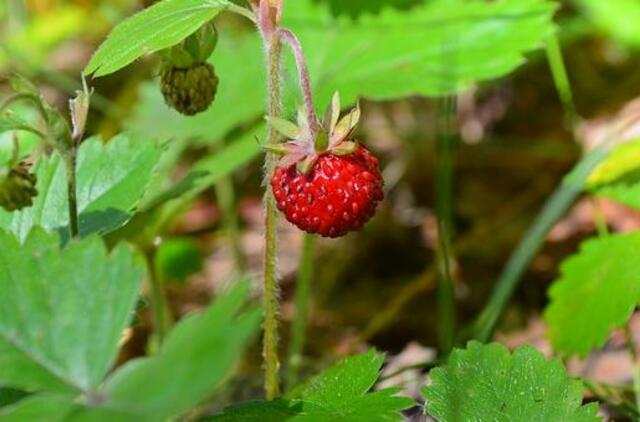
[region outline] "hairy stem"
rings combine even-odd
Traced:
[[[302,361],[309,308],[310,296],[310,287],[313,274],[313,249],[314,237],[310,234],[304,234],[303,247],[298,272],[298,277],[295,295],[295,312],[292,327],[291,341],[289,350],[288,359],[287,386],[291,389],[298,381],[299,371]]]
[[[273,154],[267,153],[265,164],[265,229],[264,284],[264,320],[263,353],[265,369],[265,386],[266,399],[271,400],[277,398],[280,392],[279,383],[278,332],[279,299],[276,258],[277,254],[277,213],[275,201],[269,182],[275,168],[277,157]],[[271,36],[265,39],[266,43],[268,83],[268,116],[280,116],[282,111],[281,98],[281,41],[278,33],[274,32]],[[272,145],[277,143],[279,137],[277,131],[272,127],[268,128],[268,144]]]
[[[436,203],[438,224],[438,245],[437,252],[439,276],[438,281],[438,315],[439,325],[438,334],[441,351],[445,354],[449,352],[453,346],[455,335],[455,309],[454,288],[452,271],[453,255],[451,242],[453,225],[452,206],[453,196],[452,192],[453,186],[453,147],[454,121],[456,106],[456,99],[452,95],[439,100],[439,115],[440,121],[437,137]]]
[[[302,90],[307,118],[310,128],[312,134],[316,134],[319,129],[319,121],[315,110],[309,74],[308,69],[301,44],[297,37],[289,30],[280,28],[279,33],[283,40],[288,44],[292,51],[294,56],[299,75],[300,85]]]

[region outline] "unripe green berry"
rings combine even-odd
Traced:
[[[184,115],[191,116],[207,110],[214,99],[216,94],[219,81],[215,74],[214,67],[208,63],[202,63],[189,68],[180,68],[175,66],[169,65],[164,66],[161,73],[161,91],[167,104],[168,105]]]
[[[33,198],[37,195],[36,184],[37,180],[35,175],[31,174],[24,168],[17,167],[3,171],[0,170],[0,206],[8,211],[13,211],[22,209],[33,205]]]

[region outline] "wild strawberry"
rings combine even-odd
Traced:
[[[168,105],[184,115],[191,116],[207,110],[215,97],[219,81],[215,74],[213,66],[207,62],[186,68],[182,68],[170,65],[164,67],[161,73],[161,91],[167,104]]]
[[[184,115],[191,116],[207,110],[213,101],[217,92],[219,81],[215,73],[214,66],[206,62],[216,47],[218,36],[214,25],[211,22],[202,26],[198,31],[186,38],[183,42],[161,52],[163,59],[160,88],[167,105]]]
[[[298,125],[278,119],[270,119],[272,126],[294,140],[271,149],[284,154],[277,167],[271,180],[271,185],[277,206],[285,215],[286,219],[307,233],[316,233],[326,237],[340,237],[351,231],[359,230],[374,214],[378,204],[383,198],[383,180],[380,173],[378,160],[372,153],[352,140],[352,133],[359,119],[360,113],[358,107],[338,122],[340,109],[339,100],[336,95],[322,125],[314,134],[306,116],[300,115]]]
[[[36,184],[36,176],[29,173],[27,168],[21,165],[17,165],[11,168],[0,168],[0,206],[8,211],[16,211],[33,205],[33,198],[37,195]]]

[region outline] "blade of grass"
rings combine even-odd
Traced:
[[[456,98],[452,96],[447,96],[438,100],[438,111],[439,123],[437,128],[436,199],[436,209],[438,224],[438,245],[437,249],[438,271],[438,318],[439,324],[438,331],[439,343],[442,353],[448,353],[453,346],[455,335],[455,304],[452,265],[454,259],[451,244],[453,224],[453,189],[454,131],[456,107]]]

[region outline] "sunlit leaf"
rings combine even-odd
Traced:
[[[95,232],[106,233],[119,227],[130,219],[134,209],[145,191],[159,157],[160,151],[156,144],[149,142],[142,144],[134,144],[128,138],[121,136],[113,139],[105,145],[96,137],[83,143],[79,150],[77,164],[77,198],[80,217],[80,231],[83,236]],[[8,228],[23,239],[34,225],[39,225],[51,230],[57,230],[66,236],[68,224],[67,182],[63,160],[56,152],[50,157],[41,158],[36,164],[34,170],[38,180],[37,184],[38,194],[32,207],[13,213],[0,210],[0,227]]]
[[[59,237],[37,228],[29,233],[22,245],[15,236],[0,229],[0,312],[0,383],[29,390],[68,391],[88,391],[97,387],[113,363],[121,334],[131,318],[144,268],[143,262],[126,246],[119,246],[109,254],[104,244],[96,237],[71,242],[61,251]]]
[[[163,0],[121,22],[110,34],[93,56],[85,70],[85,74],[92,74],[97,77],[112,73],[124,67],[145,54],[155,52],[173,46],[197,30],[205,23],[211,20],[230,4],[225,0]]]
[[[580,252],[566,260],[561,267],[561,276],[552,286],[549,292],[551,301],[545,312],[545,319],[548,325],[548,335],[555,350],[569,355],[576,354],[586,356],[592,349],[603,346],[613,329],[622,326],[631,316],[636,305],[640,304],[640,284],[637,270],[640,265],[640,233],[607,236],[587,241],[581,245]]]
[[[582,383],[569,377],[560,360],[547,361],[541,352],[530,346],[519,347],[512,355],[504,346],[497,343],[486,345],[471,341],[465,349],[457,349],[452,352],[446,366],[434,368],[430,372],[431,383],[422,390],[426,400],[426,412],[441,422],[505,420],[514,421],[541,422],[554,421],[575,422],[598,421],[596,404],[581,406],[583,394]]]
[[[292,421],[299,422],[318,422],[332,420],[344,420],[382,422],[403,421],[400,411],[413,405],[413,400],[397,396],[398,389],[389,389],[368,393],[377,379],[384,359],[382,355],[369,351],[368,353],[348,358],[335,366],[326,370],[291,392],[282,400],[246,403],[226,408],[224,414],[208,419],[217,422],[249,421],[258,420],[266,422]]]

